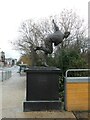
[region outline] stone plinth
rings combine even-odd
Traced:
[[[39,110],[60,109],[60,106],[61,104],[59,100],[59,90],[58,86],[59,82],[60,69],[53,67],[32,67],[27,70],[26,71],[26,101],[24,101],[23,106],[23,110],[26,111]]]

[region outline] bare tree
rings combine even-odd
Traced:
[[[35,22],[36,21],[31,20],[27,20],[22,23],[20,28],[19,31],[19,37],[17,41],[16,40],[15,44],[18,50],[22,51],[22,53],[27,54],[32,58],[33,63],[35,63],[35,60],[37,60],[37,58],[43,56],[41,51],[38,51],[38,53],[35,52],[34,49],[37,45],[38,46],[44,45],[44,40],[47,35],[53,33],[53,26],[51,22],[52,22],[52,18],[54,19],[56,23],[64,34],[65,31],[70,31],[70,33],[71,33],[69,37],[62,42],[62,45],[57,45],[59,46],[57,48],[61,49],[61,46],[64,48],[68,48],[77,46],[75,47],[80,50],[83,46],[84,43],[85,45],[85,39],[86,29],[84,25],[84,20],[80,19],[78,15],[72,10],[66,10],[66,9],[62,11],[60,15],[55,15],[53,18],[52,16],[46,19],[42,19],[41,21],[41,19]]]
[[[34,64],[39,56],[43,56],[40,54],[42,53],[40,50],[38,55],[34,50],[35,47],[38,46],[42,45],[43,44],[44,46],[44,40],[45,36],[49,34],[51,32],[50,27],[51,29],[49,20],[47,20],[43,19],[42,21],[38,22],[33,21],[31,20],[27,20],[22,23],[19,30],[19,36],[17,40],[16,40],[14,44],[17,48],[18,50],[22,51],[22,53],[26,54],[31,57],[29,58],[32,59],[33,63]]]

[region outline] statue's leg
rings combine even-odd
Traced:
[[[53,52],[53,48],[51,39],[47,38],[46,37],[45,44],[45,49],[44,50],[46,54],[51,54]]]
[[[47,61],[48,57],[48,54],[51,54],[53,52],[53,48],[52,43],[51,41],[45,41],[45,48],[43,48],[44,53],[45,51],[44,56],[44,66],[48,67],[47,66],[49,65],[47,63],[48,59]]]
[[[45,67],[48,67],[47,61],[48,55],[49,54],[44,53],[43,64]]]
[[[44,66],[48,67],[46,66],[48,66],[47,63],[47,58],[49,53],[50,55],[53,51],[53,48],[51,39],[47,38],[45,40],[45,47],[40,46],[42,47],[36,47],[35,51],[40,50],[44,51],[44,64],[43,62]]]

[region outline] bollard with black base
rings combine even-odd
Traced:
[[[59,81],[60,69],[59,69],[55,67],[32,67],[27,70],[26,71],[26,96],[25,100],[26,99],[23,103],[23,111],[26,112],[31,111],[48,110],[60,110],[61,106],[61,103],[59,99],[59,87],[58,89]]]

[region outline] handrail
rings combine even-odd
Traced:
[[[90,69],[68,69],[66,72],[65,76],[66,78],[69,71],[90,71]]]

